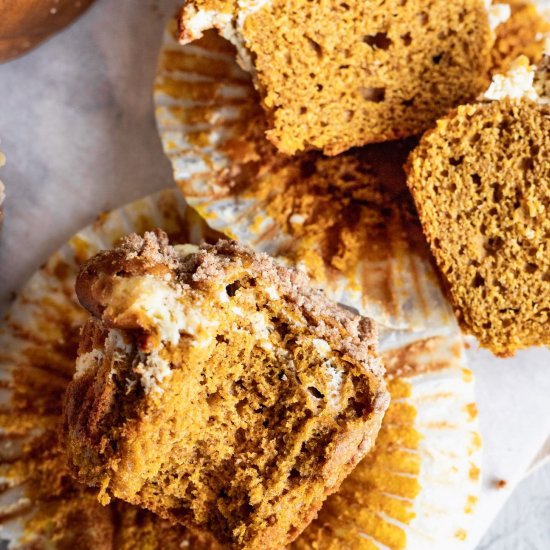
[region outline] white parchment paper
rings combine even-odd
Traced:
[[[170,185],[172,180],[170,167],[162,152],[153,114],[151,87],[165,20],[177,8],[178,0],[98,0],[88,13],[69,28],[26,57],[0,66],[0,150],[6,154],[8,164],[0,170],[0,177],[6,185],[5,221],[0,241],[0,316],[9,307],[10,297],[55,249],[100,213]],[[474,347],[467,354],[476,374],[481,427],[485,443],[483,493],[476,513],[474,534],[465,546],[473,548],[529,465],[550,432],[550,350],[528,350],[509,360],[499,360]],[[497,480],[507,481],[505,489],[496,489]]]

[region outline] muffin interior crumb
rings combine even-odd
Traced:
[[[91,360],[75,379],[68,409],[70,457],[85,482],[100,486],[103,500],[113,496],[143,506],[193,529],[212,533],[219,544],[238,544],[241,548],[268,547],[295,539],[320,506],[325,495],[336,490],[345,475],[370,447],[380,413],[387,405],[380,368],[374,349],[375,338],[373,324],[327,301],[319,290],[306,289],[304,276],[276,265],[266,256],[247,255],[237,244],[225,243],[209,254],[206,248],[179,261],[171,274],[110,275],[108,285],[101,277],[102,319],[92,318],[84,328],[80,356]],[[171,339],[172,331],[166,331],[167,319],[158,315],[143,291],[143,276],[168,286],[176,297],[164,298],[173,311],[169,322],[178,324],[179,338]],[[91,453],[75,427],[82,423],[95,451]],[[118,291],[120,287],[140,288],[139,297]],[[272,543],[262,538],[269,529],[274,538]],[[76,401],[81,391],[94,398]],[[127,302],[109,298],[127,295]],[[163,264],[172,265],[172,255]]]

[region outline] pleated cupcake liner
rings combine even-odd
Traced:
[[[171,526],[154,515],[116,501],[104,509],[95,499],[95,491],[80,486],[71,479],[65,464],[63,445],[59,438],[62,419],[62,400],[66,386],[73,375],[79,331],[88,314],[77,303],[73,285],[80,265],[99,250],[112,247],[122,235],[161,227],[175,243],[214,241],[219,237],[185,201],[176,189],[167,190],[100,216],[95,223],[73,236],[25,285],[14,302],[0,331],[0,538],[9,542],[9,548],[67,548],[68,543],[98,549],[106,536],[112,548],[132,548],[145,543],[168,550],[184,547],[203,548],[183,527]],[[374,451],[356,469],[321,512],[322,526],[315,521],[293,546],[304,547],[312,533],[321,528],[322,547],[356,548],[370,540],[374,548],[426,548],[427,543],[446,548],[465,537],[479,490],[480,449],[473,376],[465,364],[460,335],[453,324],[429,332],[415,333],[382,328],[381,348],[388,370],[388,384],[393,398]],[[338,505],[345,496],[345,506]]]

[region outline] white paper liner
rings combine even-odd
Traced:
[[[550,0],[531,0],[532,4],[536,6],[539,13],[543,16],[550,22]]]
[[[406,329],[437,327],[451,322],[452,312],[441,292],[419,227],[413,219],[407,219],[407,193],[400,165],[406,155],[401,154],[399,162],[389,158],[377,164],[378,151],[386,155],[384,146],[354,151],[330,160],[312,152],[292,158],[280,154],[263,136],[265,120],[248,75],[239,69],[230,46],[211,34],[190,45],[180,46],[174,36],[175,26],[171,23],[165,34],[164,46],[160,57],[154,93],[158,126],[165,152],[172,163],[175,179],[189,203],[218,231],[275,256],[291,256],[291,262],[305,269],[333,299],[354,308],[387,326]],[[332,263],[330,254],[323,252],[320,239],[303,232],[299,236],[294,224],[300,224],[304,213],[310,222],[315,222],[314,204],[297,213],[291,210],[272,212],[277,192],[284,193],[293,172],[308,163],[329,189],[334,174],[344,158],[357,159],[364,176],[358,175],[354,186],[381,191],[369,182],[371,166],[379,170],[386,220],[377,227],[378,235],[370,239],[366,238],[351,267],[342,268]],[[363,200],[364,209],[357,212],[365,219],[347,228],[346,213],[336,212],[345,219],[333,221],[343,226],[343,230],[363,234],[369,231],[368,215],[377,209]],[[273,191],[266,193],[257,191],[270,185]],[[337,203],[339,190],[335,189],[331,198]],[[342,236],[341,244],[344,249],[347,243]]]
[[[467,539],[468,525],[476,504],[479,492],[481,442],[477,427],[477,414],[473,396],[473,375],[465,365],[464,352],[459,334],[451,330],[446,336],[435,336],[419,340],[408,334],[393,334],[392,338],[383,340],[382,347],[390,376],[391,403],[373,455],[360,464],[344,483],[342,490],[328,501],[332,515],[321,514],[296,544],[299,549],[312,547],[315,539],[319,548],[391,548],[433,549],[462,547]],[[353,491],[361,491],[361,486],[370,488],[365,497],[354,495]],[[407,430],[411,408],[416,413]],[[408,346],[399,345],[399,340],[409,342]],[[420,488],[413,498],[415,483]]]
[[[57,548],[78,536],[89,536],[79,543],[81,548],[94,547],[92,524],[98,533],[113,528],[119,538],[136,531],[141,537],[155,537],[156,548],[202,547],[177,528],[167,538],[167,524],[147,513],[138,521],[127,517],[121,525],[112,525],[115,515],[97,504],[92,493],[87,491],[49,495],[49,502],[35,496],[37,479],[28,464],[47,468],[53,452],[50,447],[39,448],[30,460],[28,446],[35,447],[42,436],[57,429],[61,413],[60,402],[65,387],[73,373],[78,330],[87,315],[76,302],[73,287],[79,264],[101,249],[111,247],[123,235],[159,227],[167,230],[174,242],[197,242],[218,238],[173,189],[161,192],[100,217],[96,223],[77,234],[32,277],[16,299],[0,331],[0,471],[4,484],[0,492],[0,538],[10,541],[10,548],[23,548],[32,542],[34,548]],[[426,548],[427,541],[439,548],[456,543],[467,533],[468,523],[479,489],[479,438],[475,408],[473,376],[465,366],[461,342],[456,326],[450,325],[430,333],[416,334],[385,331],[382,338],[382,348],[394,380],[389,382],[395,399],[384,422],[376,452],[362,463],[347,482],[358,486],[369,499],[353,516],[358,523],[349,524],[346,531],[359,533],[362,541],[371,540],[374,548]],[[398,454],[408,453],[407,441],[415,443],[410,451],[415,457],[416,469],[411,473],[402,473]],[[57,486],[51,474],[39,489],[46,492]],[[64,539],[51,523],[61,517],[66,523],[61,528]],[[153,525],[153,531],[141,534],[144,517]],[[78,514],[78,520],[65,518],[72,506]],[[400,479],[411,497],[401,498]],[[331,521],[335,528],[342,522],[335,515]],[[389,510],[382,506],[380,496],[386,504],[392,502]],[[115,542],[113,548],[127,547]],[[323,542],[333,544],[332,536]]]
[[[456,334],[450,337],[430,339],[429,353],[418,352],[418,360],[421,365],[433,363],[447,364],[448,368],[443,371],[437,370],[410,378],[412,386],[411,400],[417,410],[416,429],[424,436],[419,447],[422,463],[419,479],[421,485],[435,486],[432,494],[421,493],[415,503],[415,517],[410,524],[407,533],[411,548],[441,547],[442,541],[447,541],[445,547],[451,548],[467,538],[468,516],[473,513],[478,497],[481,456],[481,442],[476,423],[477,412],[472,391],[473,375],[466,366],[464,351],[460,335]],[[449,469],[447,461],[455,462],[458,467]]]
[[[66,539],[72,540],[76,535],[83,547],[95,548],[91,540],[78,538],[90,528],[81,518],[74,523],[72,535],[54,545],[54,527],[48,524],[48,516],[64,506],[73,506],[81,516],[90,515],[92,523],[105,514],[91,493],[53,494],[48,498],[33,499],[33,492],[29,487],[29,467],[47,468],[58,452],[48,448],[41,450],[38,458],[30,458],[30,450],[24,445],[36,446],[42,437],[55,438],[61,416],[61,401],[66,385],[72,376],[79,330],[88,314],[78,305],[74,291],[74,284],[79,265],[99,250],[112,247],[121,236],[131,232],[142,232],[159,227],[165,229],[174,242],[200,242],[204,240],[214,240],[218,237],[185,202],[178,191],[170,189],[99,217],[97,221],[74,236],[29,280],[9,311],[0,332],[0,492],[0,538],[11,542],[10,547],[25,548],[32,543],[33,548],[69,547]],[[37,514],[43,514],[41,528],[35,532],[25,529],[26,522]],[[52,483],[52,494],[56,483],[54,474],[51,479],[41,480],[46,484]],[[36,482],[37,475],[31,476],[31,485]],[[47,486],[41,489],[48,492]]]

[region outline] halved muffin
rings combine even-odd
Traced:
[[[537,72],[524,58],[512,64],[509,74],[496,76],[485,97],[491,100],[460,107],[438,122],[437,128],[426,134],[411,155],[408,164],[408,183],[414,198],[424,230],[463,328],[477,337],[481,344],[501,356],[511,355],[519,349],[535,345],[550,345],[550,71],[547,57],[540,62]]]
[[[321,291],[312,289],[306,277],[233,242],[221,241],[216,245],[171,247],[161,232],[126,238],[118,248],[98,254],[83,267],[76,284],[79,301],[94,315],[83,329],[76,374],[67,391],[65,423],[69,461],[79,481],[100,487],[100,499],[105,503],[112,496],[146,508],[228,548],[279,548],[296,538],[314,517],[326,496],[334,491],[373,445],[389,400],[376,350],[376,333],[372,322],[329,302]]]
[[[451,108],[474,99],[486,87],[493,37],[484,0],[385,0],[316,1],[282,0],[239,2],[235,0],[189,0],[180,14],[180,39],[184,44],[200,37],[205,29],[215,28],[238,48],[240,65],[251,73],[269,118],[268,138],[284,153],[291,154],[308,149],[320,149],[326,154],[335,155],[352,147],[399,138],[421,133]]]

